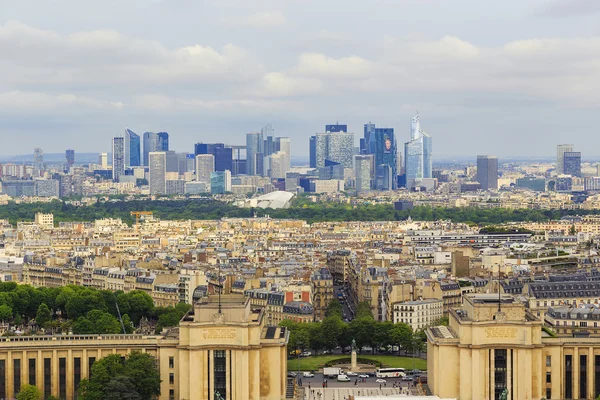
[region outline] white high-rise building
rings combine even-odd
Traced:
[[[99,156],[99,160],[98,162],[102,169],[107,169],[108,167],[108,154],[106,153],[100,153]]]
[[[270,156],[270,178],[285,178],[287,170],[286,169],[287,154],[280,151],[275,153]]]
[[[288,172],[291,168],[291,142],[289,137],[277,137],[275,140],[275,146],[278,151],[284,154],[283,162],[283,166],[284,172],[283,177],[285,177],[285,172]]]
[[[196,157],[196,182],[202,182],[209,183],[211,178],[211,173],[215,171],[214,158],[213,154],[198,154]]]
[[[557,154],[556,171],[557,175],[561,175],[564,174],[564,153],[569,152],[573,152],[573,145],[571,144],[561,144],[557,145]]]
[[[166,195],[166,152],[148,152],[149,164],[149,186],[151,195]]]
[[[371,170],[373,162],[373,155],[354,155],[355,173],[355,184],[357,193],[364,192],[371,190],[371,180],[372,172]]]

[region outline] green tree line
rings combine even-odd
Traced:
[[[36,212],[53,213],[57,222],[84,221],[90,222],[102,218],[120,218],[129,225],[135,222],[130,211],[152,211],[156,217],[167,220],[211,220],[226,217],[233,218],[237,217],[244,218],[269,215],[274,218],[306,220],[310,223],[328,221],[385,221],[404,220],[409,217],[415,220],[432,221],[441,219],[474,224],[490,225],[508,222],[535,222],[560,219],[565,216],[576,215],[600,214],[600,210],[568,210],[564,209],[546,210],[508,209],[501,208],[483,209],[474,207],[450,208],[418,206],[411,210],[395,211],[392,204],[360,204],[356,205],[327,202],[312,203],[300,196],[294,200],[291,208],[281,209],[239,208],[231,204],[210,199],[113,201],[99,202],[89,206],[75,206],[56,200],[49,203],[27,203],[19,204],[12,202],[0,207],[0,219],[7,219],[13,224],[19,221],[33,221]]]
[[[163,327],[175,326],[190,308],[189,304],[181,303],[173,307],[155,307],[151,296],[142,291],[129,292],[101,290],[74,285],[52,288],[37,288],[27,285],[18,285],[13,282],[0,282],[0,320],[13,322],[16,326],[34,320],[38,326],[52,332],[71,330],[76,334],[110,334],[123,333],[123,328],[130,334],[143,318],[157,322],[156,330],[160,331]],[[122,316],[123,326],[119,320],[119,310]]]
[[[328,308],[325,319],[321,322],[300,323],[288,320],[283,321],[279,324],[288,328],[290,332],[290,337],[287,350],[293,351],[297,349],[302,351],[310,349],[316,352],[323,350],[332,351],[338,346],[343,349],[351,345],[354,340],[359,350],[369,345],[374,353],[379,348],[387,348],[391,346],[398,346],[406,352],[417,352],[424,351],[426,343],[426,336],[423,330],[415,331],[407,324],[388,321],[379,322],[375,320],[367,303],[360,303],[357,308],[355,319],[348,323],[343,321],[341,305],[338,300],[333,300]],[[447,324],[447,320],[440,320],[437,324]]]

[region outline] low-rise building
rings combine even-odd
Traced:
[[[393,323],[404,323],[412,327],[413,331],[420,330],[430,326],[441,319],[443,315],[443,310],[442,301],[438,299],[425,299],[423,300],[411,301],[393,304]]]

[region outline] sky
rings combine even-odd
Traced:
[[[0,155],[32,153],[34,147],[42,147],[47,154],[72,148],[79,152],[109,152],[111,139],[129,128],[140,134],[146,131],[169,131],[172,150],[192,152],[195,142],[220,142],[245,145],[245,135],[271,122],[278,136],[291,137],[293,157],[308,155],[308,136],[324,130],[325,124],[346,123],[358,142],[366,122],[394,128],[399,146],[409,139],[410,119],[418,110],[422,128],[433,136],[433,157],[491,154],[502,156],[552,156],[558,143],[573,143],[583,156],[600,155],[600,0],[187,0],[0,0]]]

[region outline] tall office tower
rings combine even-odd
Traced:
[[[316,136],[311,136],[309,140],[309,167],[311,168],[315,168],[317,167],[316,156],[316,151],[317,153],[316,146],[317,140]]]
[[[213,154],[215,158],[215,171],[223,171],[227,170],[232,171],[233,155],[233,149],[230,147],[219,147],[214,149],[214,153]]]
[[[486,190],[498,190],[498,158],[495,156],[481,155],[477,155],[477,181],[481,184],[481,189]]]
[[[340,132],[347,132],[347,125],[342,125],[335,123],[337,124],[327,125],[326,124],[325,132],[333,133]]]
[[[165,152],[169,150],[169,136],[167,132],[145,132],[143,136],[143,143],[144,165],[148,166],[150,152]]]
[[[232,188],[231,187],[231,171],[219,171],[217,172],[212,172],[210,177],[210,181],[211,193],[216,194],[223,194],[227,192],[231,192]]]
[[[140,136],[134,132],[129,129],[125,129],[125,167],[136,166],[141,166],[141,149]]]
[[[574,177],[581,177],[581,152],[563,152],[563,173],[566,175],[570,175]]]
[[[291,169],[291,142],[289,137],[276,137],[275,140],[275,148],[277,152],[285,153],[283,168],[285,169],[285,173]]]
[[[151,195],[166,195],[166,162],[167,164],[166,156],[167,156],[166,152],[148,152],[149,170],[149,187]]]
[[[213,154],[200,154],[196,156],[196,181],[200,182],[204,182],[206,183],[210,182],[211,173],[215,171],[214,165],[215,161]]]
[[[41,176],[44,170],[43,154],[43,150],[40,148],[35,148],[34,150],[33,167],[33,173],[34,177],[38,177]]]
[[[317,168],[325,166],[326,160],[342,164],[346,168],[353,168],[354,144],[354,134],[346,132],[346,125],[326,125],[326,133],[317,133],[315,136],[315,162]]]
[[[390,169],[389,173],[385,168],[381,171],[385,171],[386,177],[383,181],[383,187],[379,187],[377,183],[377,189],[382,190],[392,190],[397,188],[397,145],[393,128],[374,128],[370,136],[371,141],[375,143],[369,148],[375,156],[375,163],[376,167],[383,166],[388,166]],[[387,176],[391,176],[391,186],[388,185],[388,180]]]
[[[275,153],[270,156],[270,177],[279,179],[280,178],[285,178],[287,170],[286,165],[287,155],[283,152],[280,151]]]
[[[248,175],[263,175],[263,133],[248,133],[246,136],[246,155],[247,159],[246,168]]]
[[[374,154],[374,143],[371,143],[372,139],[372,134],[374,134],[375,129],[375,125],[370,122],[364,125],[364,136],[360,140],[360,154]]]
[[[407,185],[411,187],[425,179],[432,178],[432,137],[421,129],[420,125],[419,114],[411,119],[411,140],[405,144],[405,170]]]
[[[166,155],[166,171],[167,173],[171,172],[171,173],[175,172],[178,173],[179,171],[179,158],[176,152],[174,151],[165,151]]]
[[[71,149],[67,149],[65,154],[66,160],[65,171],[69,171],[72,166],[74,165],[75,161],[75,151]]]
[[[371,169],[373,161],[373,155],[354,155],[355,173],[355,185],[357,193],[364,192],[371,190],[371,179],[372,173]]]
[[[107,169],[108,165],[108,154],[106,153],[100,153],[99,156],[98,163],[101,167],[103,169]]]
[[[233,170],[233,148],[227,147],[222,143],[196,143],[194,150],[194,155],[205,154],[212,154],[215,159],[215,171]]]
[[[125,139],[122,137],[114,137],[112,143],[112,166],[113,182],[119,182],[122,175],[125,175]]]
[[[557,154],[556,171],[557,175],[560,175],[564,174],[564,153],[567,152],[573,152],[573,145],[571,144],[561,144],[557,145]]]

